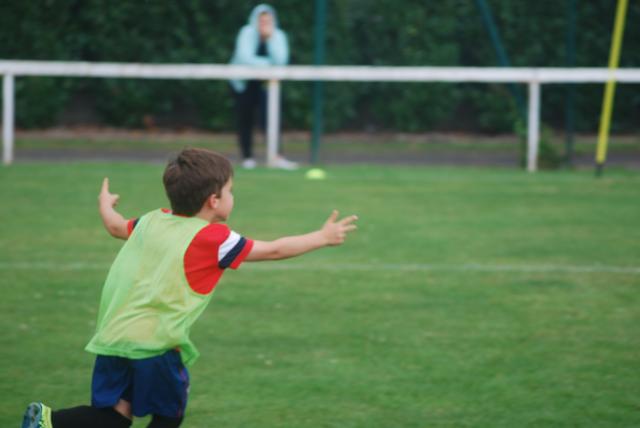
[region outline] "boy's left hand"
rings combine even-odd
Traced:
[[[98,197],[99,205],[102,206],[115,207],[119,200],[120,196],[117,194],[111,194],[109,191],[109,180],[106,176],[103,181],[100,193]]]
[[[104,178],[99,196],[98,197],[98,209],[106,230],[113,236],[120,239],[128,239],[128,223],[114,208],[118,202],[120,195],[110,193],[109,188],[109,182],[108,178]]]

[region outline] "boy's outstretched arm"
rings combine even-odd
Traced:
[[[347,234],[358,227],[354,224],[358,217],[354,215],[338,220],[338,211],[334,210],[320,230],[302,235],[284,237],[273,241],[254,241],[254,244],[246,259],[248,261],[277,260],[294,257],[326,246],[333,246],[343,244]]]
[[[101,190],[98,198],[99,212],[106,229],[113,237],[126,240],[128,237],[127,220],[114,209],[119,199],[119,195],[109,193],[109,179],[104,177]]]

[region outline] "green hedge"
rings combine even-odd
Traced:
[[[231,56],[235,35],[255,3],[241,0],[120,1],[94,0],[4,0],[0,8],[0,58],[165,63],[226,63]],[[383,65],[496,66],[496,56],[474,0],[328,0],[326,63],[334,65]],[[55,124],[80,93],[87,109],[94,109],[103,124],[133,127],[148,125],[189,126],[226,131],[233,127],[232,105],[226,81],[155,81],[110,79],[21,78],[17,79],[17,122],[20,127],[41,127]],[[498,84],[326,83],[326,129],[383,129],[407,131],[452,130],[495,132],[511,131],[518,112],[509,88]],[[488,0],[513,66],[564,66],[567,15],[566,1],[538,1]],[[606,67],[616,2],[610,0],[577,1],[577,31],[576,61],[578,66]],[[289,35],[294,65],[313,63],[313,0],[278,0],[271,3],[277,8],[281,25]],[[284,123],[287,128],[309,128],[311,121],[311,84],[291,81],[285,85]],[[637,131],[640,127],[640,88],[636,85],[619,85],[615,103],[613,131]],[[602,85],[578,85],[576,92],[577,130],[590,132],[597,128],[603,89]],[[630,2],[621,61],[623,67],[640,67],[640,26],[633,25],[640,17],[640,3]],[[543,121],[554,127],[563,127],[566,87],[548,85],[543,87]],[[518,88],[526,98],[526,87]]]

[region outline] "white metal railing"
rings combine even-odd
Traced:
[[[380,67],[358,66],[284,66],[259,68],[248,66],[209,64],[156,64],[35,61],[0,61],[0,73],[3,77],[3,164],[11,164],[13,160],[14,132],[14,78],[21,76],[51,76],[121,78],[180,79],[259,79],[268,81],[267,164],[273,165],[277,152],[279,121],[279,93],[281,80],[318,81],[455,82],[520,83],[529,85],[527,149],[527,169],[534,172],[537,168],[539,136],[541,85],[557,83],[602,83],[612,80],[622,83],[640,83],[640,68],[611,70],[604,68],[505,68],[483,67]]]

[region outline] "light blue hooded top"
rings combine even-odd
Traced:
[[[235,48],[230,64],[239,65],[249,65],[262,67],[273,65],[286,65],[289,60],[289,48],[286,34],[278,26],[277,14],[274,8],[266,4],[260,4],[253,9],[249,18],[248,24],[242,27],[236,39]],[[269,39],[265,41],[267,50],[267,56],[258,56],[257,51],[260,44],[260,37],[258,27],[258,20],[260,15],[266,12],[273,16],[274,25],[274,29],[273,33]],[[232,80],[231,85],[236,92],[243,92],[246,88],[246,80]]]

